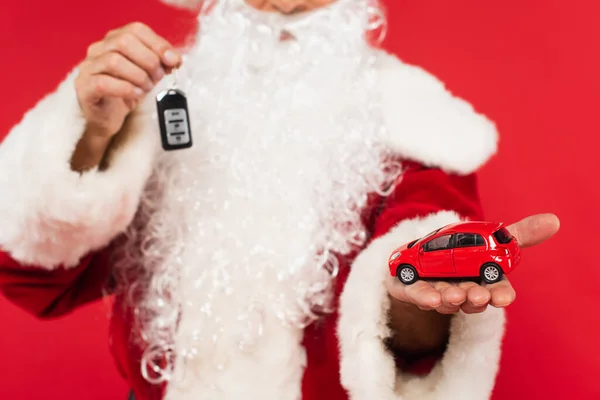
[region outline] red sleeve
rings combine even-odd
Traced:
[[[482,219],[482,211],[477,186],[477,179],[474,174],[462,176],[449,174],[437,168],[427,168],[417,164],[410,164],[393,193],[385,199],[380,209],[380,213],[375,217],[373,227],[373,238],[383,236],[398,223],[406,219],[421,218],[443,211],[454,211],[459,217],[477,220]],[[397,367],[416,375],[427,375],[441,357],[444,352],[437,352],[426,357],[419,358],[403,359],[401,355],[396,355],[396,361]]]
[[[21,265],[6,253],[0,251],[0,292],[11,301],[23,309],[41,318],[51,318],[60,316],[70,312],[76,307],[95,300],[101,297],[107,285],[110,274],[108,250],[86,256],[76,268],[59,268],[51,270]]]
[[[454,211],[463,218],[477,220],[482,218],[482,211],[477,186],[477,177],[473,174],[464,176],[448,174],[440,169],[424,167],[418,164],[410,163],[393,193],[384,199],[378,214],[374,220],[372,232],[373,238],[382,236],[402,220],[423,217],[442,211]]]

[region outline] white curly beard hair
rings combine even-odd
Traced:
[[[149,183],[137,217],[127,234],[119,267],[121,287],[128,291],[145,347],[142,372],[151,383],[169,382],[168,399],[262,398],[295,399],[294,394],[275,393],[278,377],[299,386],[304,354],[301,344],[303,328],[330,309],[332,283],[337,267],[337,255],[346,255],[364,242],[366,234],[361,215],[369,194],[390,187],[400,169],[387,161],[378,106],[374,52],[365,41],[365,25],[368,19],[367,0],[342,0],[329,7],[295,18],[263,13],[250,9],[242,0],[219,1],[208,14],[201,15],[197,43],[188,54],[178,77],[181,88],[187,93],[194,144],[190,150],[163,153]],[[296,38],[280,41],[281,31],[287,31]]]

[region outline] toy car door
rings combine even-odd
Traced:
[[[452,252],[451,234],[447,234],[432,239],[423,244],[419,250],[419,261],[421,273],[422,276],[429,276],[431,277],[453,275],[455,271],[453,263]]]
[[[458,233],[455,235],[454,244],[453,259],[456,270],[456,274],[459,276],[479,276],[479,270],[483,264],[487,261],[486,255],[487,249],[486,243],[484,239],[481,235],[472,233]]]

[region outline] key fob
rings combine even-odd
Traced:
[[[192,146],[192,140],[187,102],[184,92],[177,89],[168,89],[159,93],[156,97],[162,145],[163,149],[167,151],[188,148]]]

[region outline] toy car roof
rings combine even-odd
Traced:
[[[440,229],[437,233],[437,235],[444,233],[462,232],[469,233],[475,233],[486,232],[491,233],[499,229],[505,225],[503,223],[480,221],[466,221],[464,222],[454,223],[446,226]]]

